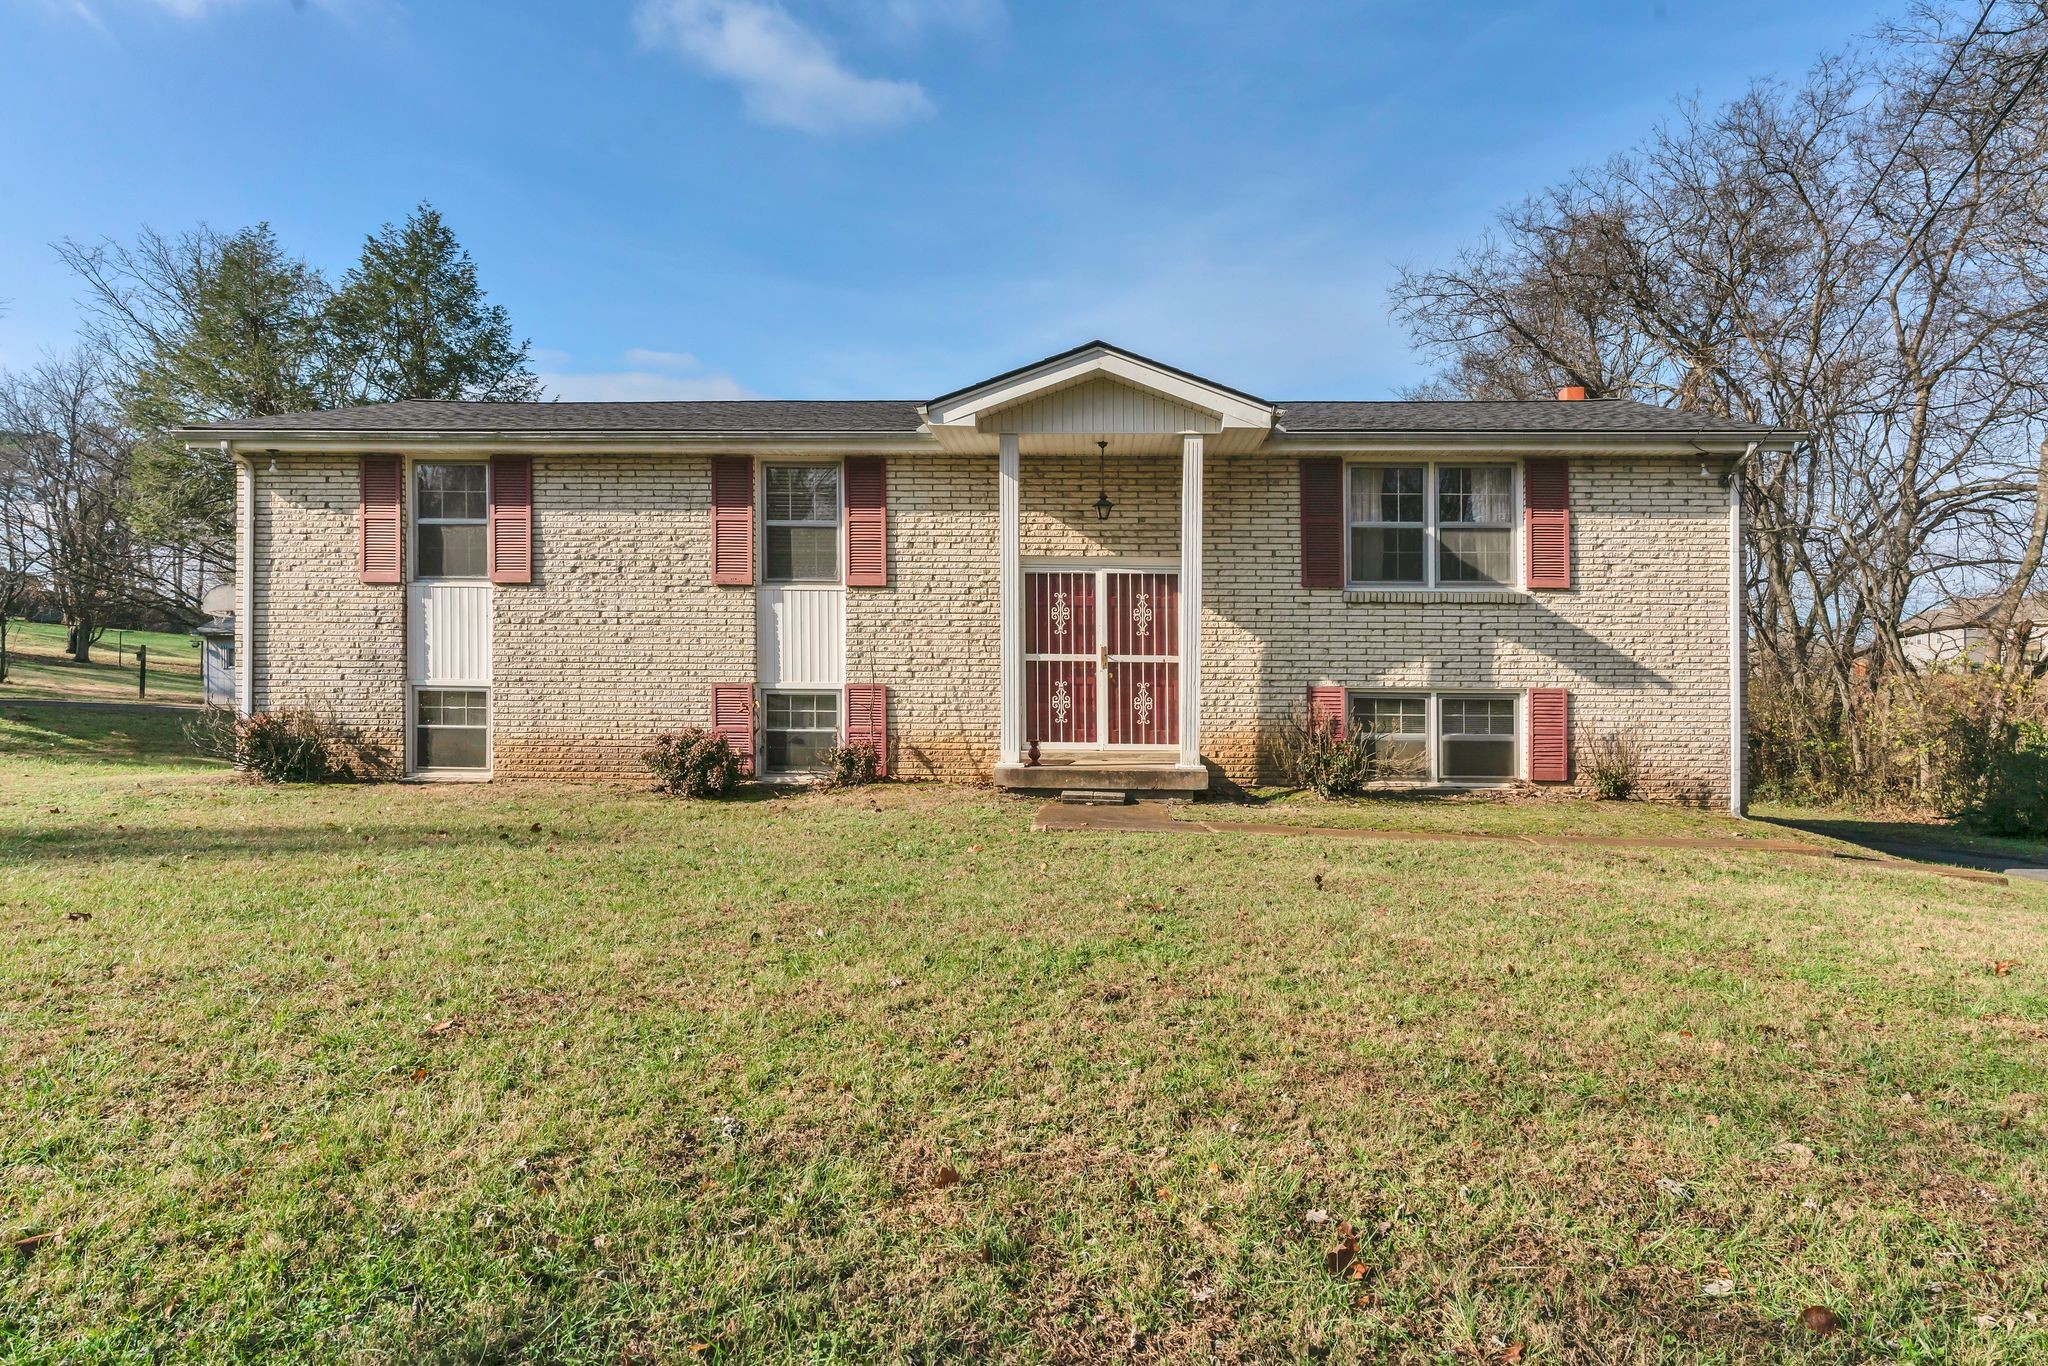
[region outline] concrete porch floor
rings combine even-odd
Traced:
[[[1047,753],[1036,767],[1027,763],[996,764],[993,776],[997,786],[1021,790],[1052,791],[1079,789],[1115,790],[1131,792],[1190,793],[1205,791],[1209,785],[1209,772],[1203,764],[1181,765],[1178,750],[1164,747],[1156,749]]]

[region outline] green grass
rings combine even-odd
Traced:
[[[203,697],[199,643],[184,633],[108,630],[91,652],[91,663],[79,666],[64,652],[65,628],[60,625],[9,620],[7,627],[8,679],[0,685],[0,704],[16,699],[49,698],[100,701],[133,701],[137,699],[136,647],[145,646],[148,652],[148,701],[198,703]]]
[[[0,707],[0,1235],[27,1243],[0,1264],[0,1358],[448,1360],[1302,1358],[1597,1360],[2039,1360],[2048,1349],[2043,1143],[2048,1076],[2048,893],[1772,855],[1188,835],[1031,835],[1029,805],[967,789],[899,787],[701,806],[611,789],[505,786],[262,790],[149,752],[168,737],[128,724],[115,763],[83,751],[105,719],[20,723]],[[1816,1303],[1842,1313],[1845,1332],[1812,1340],[1797,1317]],[[1585,807],[1573,822],[1649,819],[1638,809]]]

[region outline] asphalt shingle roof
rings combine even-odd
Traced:
[[[1623,399],[1564,401],[1546,399],[1519,401],[1471,400],[1297,401],[1280,404],[1279,423],[1290,432],[1428,433],[1691,434],[1767,434],[1773,428]]]
[[[225,421],[194,430],[381,433],[495,433],[912,434],[920,429],[917,400],[741,400],[501,403],[407,400],[394,403]],[[1467,434],[1767,435],[1768,427],[1626,400],[1395,401],[1297,401],[1278,404],[1280,425],[1290,433]]]

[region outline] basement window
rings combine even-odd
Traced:
[[[832,692],[769,692],[765,698],[766,769],[772,773],[796,773],[820,771],[825,767],[825,753],[839,743],[839,694]]]
[[[482,689],[420,689],[416,691],[415,771],[480,771],[489,767],[489,695]]]

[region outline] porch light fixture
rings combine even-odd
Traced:
[[[1098,440],[1098,496],[1093,505],[1099,522],[1106,522],[1110,518],[1114,505],[1106,493],[1106,481],[1104,477],[1104,467],[1106,459],[1107,440]]]

